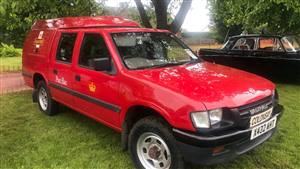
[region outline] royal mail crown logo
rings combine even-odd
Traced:
[[[96,90],[96,86],[92,81],[89,85],[89,89],[91,92],[95,92]]]

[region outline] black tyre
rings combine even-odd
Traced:
[[[136,168],[141,169],[184,169],[184,164],[182,156],[180,152],[176,146],[176,143],[174,138],[169,127],[165,125],[163,120],[154,116],[149,116],[138,121],[134,126],[131,131],[129,135],[129,150],[134,163],[135,163]]]
[[[51,98],[51,95],[49,90],[45,82],[43,81],[39,81],[37,87],[37,100],[39,107],[40,110],[47,115],[52,116],[58,113],[58,103]]]

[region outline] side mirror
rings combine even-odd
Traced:
[[[111,71],[112,68],[110,58],[106,57],[104,58],[95,58],[94,61],[95,70],[98,71]]]
[[[198,58],[200,58],[202,55],[203,57],[203,53],[200,48],[199,50],[194,53],[196,53]]]

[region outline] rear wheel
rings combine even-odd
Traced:
[[[129,149],[133,160],[137,168],[150,169],[176,169],[183,168],[183,160],[180,152],[176,147],[175,139],[171,133],[170,129],[164,125],[162,120],[153,116],[152,116],[139,120],[134,126],[130,133],[129,138]]]
[[[45,82],[43,81],[39,81],[37,87],[37,99],[40,110],[47,115],[51,116],[57,114],[58,112],[58,103],[51,98],[50,92]]]

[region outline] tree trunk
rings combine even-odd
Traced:
[[[148,28],[152,28],[152,25],[150,24],[149,17],[147,15],[143,5],[141,2],[141,0],[134,0],[140,15],[143,25]]]
[[[189,10],[191,6],[192,2],[192,0],[183,0],[183,1],[179,10],[176,16],[175,17],[174,21],[170,24],[170,26],[169,30],[174,33],[175,33],[179,32],[182,25]],[[195,22],[197,22],[196,20]]]
[[[167,11],[168,5],[170,1],[168,0],[152,0],[152,2],[155,8],[156,19],[157,23],[157,28],[160,29],[168,29],[167,14],[168,16]]]
[[[157,26],[158,29],[167,29],[174,33],[175,33],[179,32],[185,18],[191,6],[192,2],[192,0],[182,0],[182,3],[179,10],[172,23],[168,25],[168,11],[167,13],[169,2],[170,4],[170,0],[151,0],[153,5],[155,9],[156,18]],[[150,23],[149,17],[147,15],[141,0],[134,0],[138,9],[142,22],[145,27],[152,28],[152,26]]]

